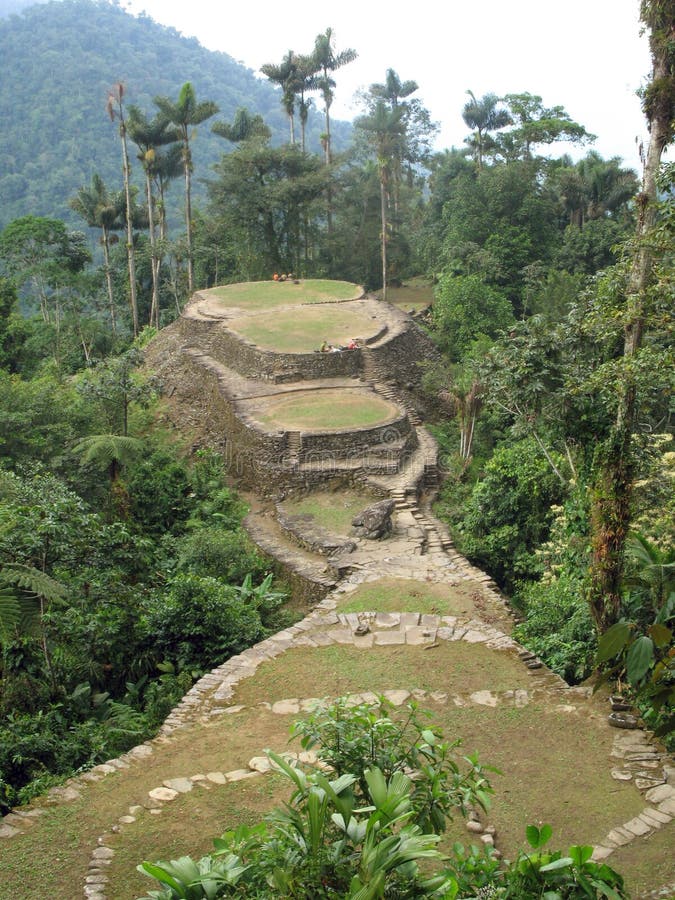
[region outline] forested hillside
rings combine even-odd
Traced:
[[[108,184],[120,178],[120,154],[116,128],[106,114],[106,98],[113,83],[124,82],[128,102],[150,110],[154,96],[175,96],[183,82],[192,81],[199,99],[211,99],[220,107],[220,117],[229,121],[239,107],[247,107],[253,114],[261,114],[272,130],[276,143],[286,138],[288,127],[278,91],[267,81],[226,54],[208,51],[197,42],[142,16],[137,19],[111,3],[92,0],[63,0],[29,7],[0,21],[0,53],[3,75],[0,85],[0,227],[22,214],[54,216],[73,223],[78,221],[68,206],[68,199],[97,171]],[[230,145],[211,132],[209,124],[202,129],[194,150],[195,165],[204,177]],[[319,152],[322,118],[314,111],[309,116],[308,145]],[[347,125],[338,122],[335,131],[338,145],[350,131]]]

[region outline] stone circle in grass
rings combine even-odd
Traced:
[[[235,317],[228,321],[228,328],[264,349],[287,353],[309,353],[319,350],[324,341],[336,347],[346,347],[352,338],[363,341],[373,337],[380,332],[386,323],[385,311],[378,315],[373,313],[371,308],[358,301],[346,303],[305,306],[301,308],[279,309],[273,311]]]
[[[372,427],[392,421],[400,416],[400,410],[392,403],[364,388],[341,388],[337,389],[301,390],[265,398],[257,398],[253,415],[263,426],[271,429],[327,432]]]
[[[350,282],[315,279],[300,280],[297,284],[292,281],[278,282],[273,281],[245,282],[237,284],[220,286],[200,293],[205,296],[222,304],[223,308],[233,307],[253,311],[276,308],[282,306],[296,306],[300,304],[327,303],[341,301],[355,300],[363,295],[363,288]]]

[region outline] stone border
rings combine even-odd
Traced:
[[[535,679],[535,687],[560,694],[589,696],[590,689],[569,686],[512,638],[479,620],[458,617],[405,613],[336,613],[337,600],[329,595],[301,622],[257,644],[218,667],[198,681],[169,716],[157,737],[49,792],[47,803],[60,803],[79,798],[83,785],[129,767],[130,763],[153,755],[153,745],[165,741],[174,731],[188,726],[205,716],[209,718],[238,711],[244,707],[215,705],[231,698],[235,688],[242,679],[253,675],[260,663],[277,656],[294,646],[322,646],[333,643],[348,644],[365,649],[375,645],[401,644],[434,646],[438,640],[484,643],[493,650],[514,652]],[[639,837],[662,828],[675,817],[675,767],[670,762],[663,766],[662,777],[655,774],[660,762],[669,758],[651,744],[644,732],[634,731],[615,735],[613,757],[623,760],[623,766],[611,771],[616,780],[633,780],[649,805],[638,816],[614,828],[594,849],[593,859],[605,860],[616,849]],[[83,896],[97,900],[105,900],[106,869],[115,854],[102,834],[92,852]],[[150,792],[151,813],[201,781],[209,780],[208,775],[197,774],[183,779],[170,779]],[[468,703],[492,707],[503,701],[526,706],[531,692],[520,689],[506,692],[478,691],[468,695]],[[441,692],[403,691],[382,692],[395,705],[428,696],[436,702],[451,702],[466,706],[466,698]],[[1,836],[10,837],[45,812],[42,808],[9,814],[15,818],[3,822]],[[308,704],[316,706],[317,699],[278,701],[268,707],[273,713],[286,715],[298,713]],[[254,776],[261,768],[245,769],[230,773],[211,773],[213,783],[224,783]],[[113,833],[134,822],[142,804],[130,808],[108,829]],[[363,634],[354,633],[366,620],[379,630]],[[577,710],[573,703],[555,706],[561,713],[572,713]],[[366,694],[353,695],[356,703],[372,695]],[[349,593],[339,589],[335,593]]]

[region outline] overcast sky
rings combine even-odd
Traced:
[[[143,11],[156,20],[200,41],[207,49],[224,51],[256,71],[266,62],[279,62],[287,50],[308,54],[317,34],[331,26],[336,38],[336,49],[354,48],[360,57],[336,74],[337,85],[334,116],[350,119],[359,112],[353,97],[357,90],[384,79],[387,68],[394,68],[402,80],[413,79],[419,84],[418,95],[441,127],[437,148],[460,146],[468,131],[460,115],[469,88],[477,95],[529,92],[540,95],[546,105],[562,105],[574,119],[598,136],[593,147],[605,157],[620,156],[626,164],[639,169],[635,138],[646,140],[646,131],[636,92],[650,73],[647,37],[640,37],[639,0],[473,0],[420,0],[404,3],[399,0],[342,0],[329,5],[307,0],[289,2],[201,0],[120,0],[120,6],[135,15]]]

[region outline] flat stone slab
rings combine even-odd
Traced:
[[[413,626],[405,630],[405,639],[407,644],[412,645],[418,645],[434,643],[436,639],[436,630],[421,626]]]
[[[163,781],[164,787],[177,792],[178,793],[185,793],[190,792],[193,788],[193,782],[188,778],[180,777],[178,778],[170,779]]]
[[[654,829],[645,823],[639,816],[623,824],[625,825],[622,827],[636,836],[641,836],[649,833]]]
[[[401,706],[411,697],[410,692],[405,690],[388,690],[383,693],[383,696],[395,706]]]
[[[207,780],[213,783],[222,785],[227,783],[227,778],[223,772],[210,772],[206,774]]]
[[[226,773],[227,782],[237,782],[258,776],[259,772],[243,769],[234,770]]]
[[[268,757],[264,756],[257,756],[250,759],[248,765],[251,770],[261,773],[265,773],[271,771],[272,765]]]
[[[662,784],[648,790],[645,795],[645,799],[649,802],[654,804],[658,804],[664,801],[675,797],[675,788],[667,784]]]
[[[499,701],[499,697],[488,690],[481,690],[471,694],[469,698],[474,704],[493,708],[498,706]]]
[[[153,789],[148,792],[151,799],[163,802],[168,802],[173,800],[179,795],[177,791],[166,787],[159,787]]]
[[[405,644],[406,640],[405,632],[401,631],[394,631],[390,632],[376,632],[374,635],[374,644],[377,646],[400,645]]]
[[[285,715],[298,714],[300,711],[300,703],[298,699],[288,699],[275,702],[272,706],[272,713],[279,715]]]

